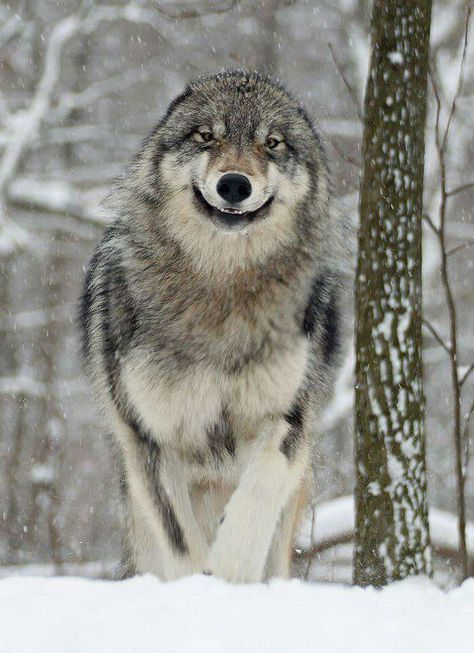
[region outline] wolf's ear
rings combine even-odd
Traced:
[[[190,86],[187,86],[184,91],[173,100],[168,107],[164,117],[164,121],[169,118],[176,108],[191,95],[192,90]]]

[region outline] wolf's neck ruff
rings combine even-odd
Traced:
[[[338,250],[342,221],[330,213],[328,172],[319,138],[301,106],[279,85],[254,73],[234,72],[199,79],[171,104],[167,113],[144,143],[123,179],[112,192],[109,204],[115,218],[93,256],[86,279],[81,311],[86,359],[108,424],[118,442],[123,478],[126,525],[128,534],[127,563],[129,570],[155,573],[165,580],[204,570],[233,581],[258,581],[267,576],[288,574],[290,541],[310,470],[312,429],[330,395],[337,363],[339,299]]]

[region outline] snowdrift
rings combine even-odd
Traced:
[[[426,579],[412,579],[395,584],[381,591],[321,584],[305,584],[299,581],[275,581],[268,585],[232,586],[213,578],[197,576],[166,584],[146,575],[121,582],[97,581],[75,578],[9,578],[0,581],[0,653],[230,653],[373,653],[447,653],[451,651],[471,653],[474,649],[474,580],[467,581],[459,588],[445,594]]]

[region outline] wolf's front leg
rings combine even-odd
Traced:
[[[186,476],[182,462],[177,455],[160,447],[155,441],[138,427],[132,428],[122,425],[118,434],[122,445],[125,479],[130,509],[129,528],[130,550],[134,566],[139,573],[152,573],[165,580],[170,580],[186,575],[202,571],[208,556],[208,546],[196,521],[192,508]]]
[[[267,421],[257,436],[255,449],[243,474],[239,485],[226,506],[224,519],[219,529],[209,557],[208,569],[214,575],[233,582],[259,582],[263,580],[266,560],[275,530],[282,510],[299,485],[309,462],[309,443],[301,424],[292,424],[290,420],[278,417]]]

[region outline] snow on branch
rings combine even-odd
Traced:
[[[168,18],[172,19],[191,18],[198,18],[206,15],[223,13],[228,11],[237,5],[237,0],[228,0],[228,2],[224,2],[220,5],[216,5],[207,3],[197,7],[189,3],[189,6],[182,6],[178,9],[171,9],[176,3],[172,2],[156,6],[157,10]]]
[[[47,388],[45,384],[29,377],[20,375],[13,377],[0,377],[0,395],[21,395],[19,394],[27,395],[31,397],[45,397],[47,393]]]
[[[124,89],[148,80],[152,72],[156,72],[160,57],[154,57],[145,64],[131,68],[91,84],[81,91],[73,92],[66,92],[61,95],[57,104],[46,118],[49,123],[56,123],[68,115],[71,110],[88,106],[114,93],[122,92]]]
[[[73,185],[65,181],[54,181],[38,180],[30,178],[17,178],[10,185],[8,195],[9,200],[14,205],[46,211],[50,213],[58,213],[73,217],[85,222],[101,226],[108,224],[109,218],[98,210],[95,202],[86,203]]]
[[[148,6],[131,2],[124,5],[108,4],[90,7],[90,3],[82,3],[79,11],[61,20],[53,27],[47,42],[42,70],[36,89],[28,107],[13,114],[7,114],[5,102],[3,106],[3,113],[7,115],[5,132],[2,139],[3,151],[0,162],[0,251],[7,252],[26,241],[28,237],[19,227],[15,227],[7,215],[5,206],[8,187],[16,173],[22,157],[34,141],[42,125],[50,116],[54,96],[61,72],[63,51],[68,43],[78,35],[91,35],[102,23],[124,21],[145,25],[159,32],[163,24],[163,16],[175,19],[201,16],[207,13],[220,13],[228,10],[235,5],[235,0],[217,6],[183,7],[176,11],[161,5]],[[82,106],[116,90],[122,84],[131,84],[141,80],[135,69],[94,84],[81,92],[64,94],[60,99],[55,114],[57,121],[69,110],[77,106]],[[16,24],[16,18],[9,28],[11,32]],[[0,34],[6,30],[5,26]]]
[[[22,311],[15,314],[7,314],[0,322],[0,332],[16,331],[20,329],[33,329],[48,326],[54,323],[61,323],[73,319],[72,317],[77,307],[75,302],[70,303],[65,303],[50,307],[46,309],[37,309]]]
[[[15,38],[23,33],[25,26],[21,18],[17,12],[13,13],[9,12],[7,8],[5,7],[0,8],[0,51],[4,48]]]
[[[50,105],[52,95],[59,77],[61,66],[61,55],[64,45],[79,31],[81,24],[79,16],[75,15],[68,17],[57,24],[51,33],[46,51],[44,68],[33,99],[28,109],[17,113],[12,119],[12,128],[11,135],[0,162],[0,196],[4,193],[7,185],[15,173],[21,157],[29,141],[36,133]]]

